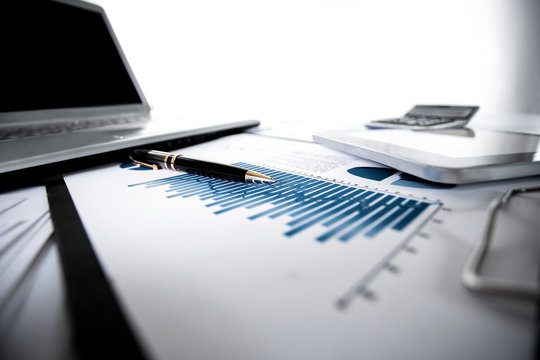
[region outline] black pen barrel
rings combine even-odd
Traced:
[[[193,174],[221,179],[224,180],[244,182],[267,183],[275,183],[274,179],[268,176],[249,170],[234,166],[187,158],[179,154],[174,154],[156,150],[137,149],[133,151],[130,155],[131,160],[137,164],[155,169],[163,168],[176,171],[184,171]]]
[[[157,165],[162,168],[178,171],[183,171],[197,175],[208,176],[224,180],[241,181],[246,181],[246,174],[247,170],[238,167],[188,158],[175,154],[166,153],[161,151],[139,149],[132,152],[133,159],[139,161],[139,163],[151,165]]]
[[[175,170],[177,171],[182,170],[186,172],[198,175],[207,176],[225,180],[240,181],[245,181],[246,170],[233,166],[192,159],[181,157],[176,157],[170,164],[171,170]]]

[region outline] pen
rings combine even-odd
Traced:
[[[173,154],[156,150],[136,149],[130,155],[130,159],[137,164],[155,169],[163,168],[176,171],[183,171],[194,174],[226,180],[245,182],[264,183],[275,183],[274,179],[268,176],[257,173],[253,171],[234,166],[193,159],[185,157],[180,154]]]

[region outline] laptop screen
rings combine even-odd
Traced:
[[[0,69],[2,96],[0,103],[0,113],[53,109],[97,107],[136,104],[143,104],[142,94],[137,88],[120,51],[118,45],[101,9],[84,3],[75,2],[76,6],[67,3],[51,1],[15,1],[16,5],[10,5],[2,10],[2,65]]]

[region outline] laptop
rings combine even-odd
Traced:
[[[103,9],[96,5],[76,0],[56,0],[54,1],[10,2],[2,7],[2,21],[0,25],[2,36],[2,63],[0,70],[0,174],[11,174],[22,169],[31,169],[125,149],[152,144],[182,144],[172,140],[202,138],[238,131],[259,125],[257,120],[226,122],[217,120],[193,123],[171,118],[155,118],[131,70]]]

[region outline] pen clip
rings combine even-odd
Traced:
[[[154,169],[152,170],[157,170],[159,169],[158,165],[154,164],[145,163],[141,161],[136,160],[131,156],[133,155],[129,155],[129,157],[134,163],[147,167]]]

